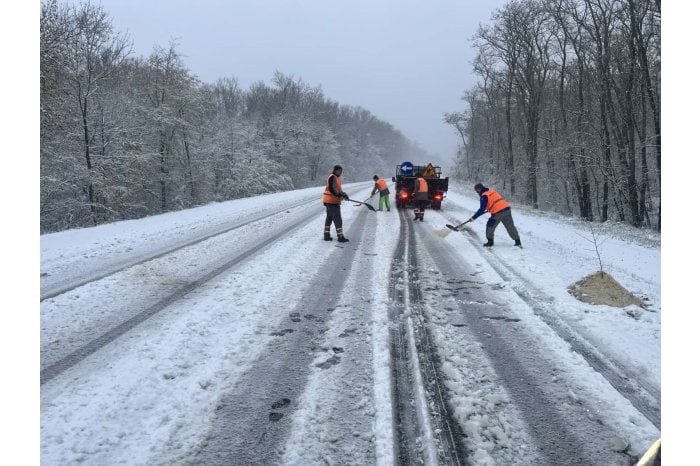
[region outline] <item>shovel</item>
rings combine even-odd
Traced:
[[[460,231],[460,227],[461,227],[473,221],[475,219],[471,218],[470,218],[466,221],[461,223],[456,226],[455,226],[448,224],[445,225],[446,228],[444,228],[436,232],[437,235],[444,238],[445,237],[452,231]]]
[[[358,206],[364,204],[369,209],[376,212],[376,209],[371,205],[365,202],[351,199],[347,198],[348,201],[357,203]]]
[[[361,206],[359,205],[364,204],[368,201],[373,198],[374,194],[373,194],[363,201],[354,201],[357,202],[362,202],[355,205],[356,206]]]

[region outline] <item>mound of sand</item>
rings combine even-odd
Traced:
[[[629,305],[636,305],[640,307],[644,307],[643,301],[629,292],[612,277],[608,274],[604,272],[597,272],[586,277],[572,285],[568,289],[569,293],[581,301],[587,303],[597,305],[606,305],[623,308]]]

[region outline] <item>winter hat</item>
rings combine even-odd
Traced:
[[[342,170],[342,166],[338,165],[335,165],[333,169],[333,171],[340,170]]]

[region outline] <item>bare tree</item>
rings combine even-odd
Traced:
[[[575,199],[581,218],[605,221],[613,217],[639,227],[652,224],[652,208],[660,193],[660,151],[655,166],[647,162],[648,150],[658,148],[660,121],[658,113],[660,54],[658,5],[649,0],[512,0],[492,16],[492,24],[482,25],[474,40],[477,51],[473,69],[481,79],[474,89],[465,92],[467,107],[462,121],[452,117],[445,122],[464,130],[463,147],[457,156],[461,162],[467,154],[472,167],[483,167],[491,182],[503,180],[503,186],[512,185],[512,197],[537,207],[569,212],[570,195]]]
[[[68,44],[67,71],[72,93],[77,102],[82,129],[83,149],[85,166],[87,170],[86,191],[93,223],[97,224],[98,218],[94,176],[95,166],[93,147],[97,136],[94,131],[93,119],[100,117],[93,115],[92,103],[99,98],[102,84],[109,79],[116,69],[131,52],[129,39],[124,35],[115,33],[108,15],[104,9],[87,2],[75,7],[72,12],[76,30]]]
[[[426,159],[425,151],[390,125],[360,107],[343,106],[325,97],[320,87],[312,88],[300,79],[275,72],[270,86],[260,81],[243,91],[234,77],[222,79],[213,85],[203,85],[185,66],[174,41],[166,48],[157,47],[149,57],[129,58],[130,44],[126,37],[114,32],[104,9],[85,3],[78,6],[60,6],[57,0],[43,0],[41,20],[41,227],[44,232],[154,214],[206,202],[318,184],[333,164],[342,163],[347,169],[348,181],[369,179],[374,173],[386,173],[403,160]]]

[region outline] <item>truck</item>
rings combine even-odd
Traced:
[[[414,165],[410,162],[405,162],[396,166],[396,174],[391,178],[395,185],[395,201],[398,208],[405,208],[412,204],[414,184],[417,177],[422,176],[426,181],[428,185],[428,197],[430,201],[432,209],[439,210],[448,189],[449,177],[442,178],[441,167],[432,165],[432,162],[425,165]]]

